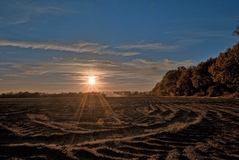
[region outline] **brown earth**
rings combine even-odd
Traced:
[[[67,159],[193,159],[239,159],[239,100],[234,99],[210,98],[181,98],[159,97],[104,97],[100,94],[85,94],[81,97],[61,98],[16,99],[0,99],[0,159],[37,159],[41,160],[50,159],[54,160]]]

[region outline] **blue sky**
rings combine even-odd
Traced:
[[[221,53],[238,42],[238,38],[231,34],[238,24],[239,14],[239,0],[233,0],[228,1],[222,0],[198,1],[184,0],[180,1],[174,0],[165,1],[157,0],[63,0],[20,0],[0,0],[0,92],[36,91],[43,92],[82,92],[94,90],[99,91],[127,90],[150,91],[168,70],[183,66],[187,67],[195,65],[212,57],[216,57]],[[93,87],[87,84],[88,76],[94,76],[97,84]]]

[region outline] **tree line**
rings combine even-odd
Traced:
[[[74,97],[82,95],[83,93],[80,92],[78,93],[71,92],[67,93],[47,93],[33,92],[35,93],[27,92],[20,92],[16,93],[10,92],[8,93],[4,93],[0,94],[0,98],[37,98],[52,97]]]
[[[160,82],[158,82],[151,92],[152,95],[161,96],[190,96],[194,95],[199,96],[220,96],[224,95],[235,94],[235,95],[239,93],[239,42],[232,48],[228,48],[226,52],[222,53],[216,58],[209,58],[206,62],[202,62],[196,66],[194,66],[187,68],[183,67],[178,67],[177,69],[168,71]]]

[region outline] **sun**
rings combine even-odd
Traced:
[[[88,84],[91,85],[95,85],[96,84],[95,79],[95,77],[94,76],[90,76],[89,78],[88,76]]]

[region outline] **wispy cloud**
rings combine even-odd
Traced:
[[[24,48],[40,49],[47,50],[52,50],[69,51],[79,53],[87,52],[88,53],[101,53],[103,49],[109,48],[107,47],[109,46],[100,45],[96,43],[84,42],[80,42],[73,44],[68,44],[50,43],[46,43],[28,42],[23,42],[5,41],[0,41],[0,46],[10,46]]]
[[[24,48],[39,49],[47,50],[51,50],[66,51],[78,53],[85,53],[100,54],[117,55],[126,56],[130,56],[140,54],[137,52],[122,52],[110,50],[108,45],[101,45],[97,43],[87,42],[81,41],[77,43],[69,44],[53,43],[35,42],[18,42],[12,41],[0,40],[0,46],[8,46]]]
[[[169,70],[177,68],[179,66],[185,66],[187,67],[193,65],[193,61],[184,61],[180,62],[169,60],[151,61],[143,59],[135,59],[131,61],[121,63],[117,62],[101,60],[91,60],[69,59],[60,59],[56,58],[51,61],[39,63],[33,65],[29,64],[7,63],[0,63],[1,68],[5,68],[5,70],[0,71],[2,78],[1,84],[6,84],[6,87],[10,88],[13,87],[22,87],[21,90],[26,90],[31,85],[37,92],[40,85],[43,88],[48,91],[48,87],[49,85],[57,87],[63,91],[84,91],[83,87],[87,82],[87,77],[93,75],[97,77],[97,81],[99,85],[100,90],[151,90],[157,82],[159,82],[165,73]],[[23,85],[19,85],[19,81],[21,81]],[[14,75],[14,79],[12,78]]]
[[[190,33],[190,32],[188,33],[192,35],[191,36],[193,37],[204,38],[214,38],[223,37],[227,37],[231,35],[231,32],[230,32],[223,30],[200,30],[196,31]]]
[[[128,45],[124,45],[116,47],[116,48],[128,50],[133,49],[151,50],[162,51],[171,51],[176,49],[180,46],[178,45],[167,45],[160,43],[156,43],[152,44],[142,44]]]
[[[45,3],[33,1],[21,1],[21,2],[13,0],[9,0],[7,1],[0,1],[1,10],[0,11],[0,26],[4,26],[20,24],[26,23],[32,20],[34,16],[38,16],[44,14],[59,15],[64,13],[73,12],[65,7],[67,6],[64,6],[64,9],[56,3],[49,3],[43,2]]]

